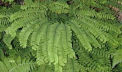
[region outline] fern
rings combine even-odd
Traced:
[[[76,60],[72,59],[68,59],[68,62],[64,68],[63,72],[79,72],[81,70],[81,66],[80,65]]]
[[[14,62],[16,61],[10,59],[8,60],[9,59],[4,59],[4,61],[2,62],[0,62],[0,70],[3,72],[29,72],[32,68],[33,70],[33,63],[29,62],[31,63],[27,62],[23,62],[25,61],[21,62],[22,61],[18,62]]]
[[[5,67],[11,63],[5,60],[1,61],[1,65],[5,68],[6,72],[8,71],[15,72],[12,70],[23,72],[30,72],[28,71],[36,72],[41,72],[39,71],[48,72],[111,72],[114,67],[120,63],[121,63],[121,58],[119,54],[121,54],[121,37],[119,37],[121,34],[121,23],[117,22],[116,18],[113,14],[113,12],[109,10],[106,6],[106,4],[107,6],[109,1],[104,0],[102,1],[98,0],[94,1],[88,0],[89,1],[79,0],[73,1],[70,5],[69,3],[68,5],[66,0],[54,0],[56,1],[51,0],[39,1],[40,0],[35,1],[31,0],[25,0],[23,5],[15,5],[13,4],[11,8],[1,8],[2,10],[0,14],[0,33],[2,34],[0,38],[1,46],[5,48],[8,55],[8,57],[12,58],[15,62],[12,62],[14,65],[17,60],[14,60],[14,58],[19,57],[23,59],[27,58],[28,59],[33,61],[32,63],[30,62],[26,64],[26,61],[23,66],[23,62],[15,65],[9,68]],[[95,10],[96,6],[101,10],[97,11]],[[31,70],[33,64],[37,67]],[[4,53],[4,48],[1,48],[1,53],[3,50],[3,55]],[[111,66],[111,56],[113,56],[112,64]],[[0,70],[3,70],[2,67]],[[8,1],[12,2],[12,0]]]
[[[113,66],[113,68],[118,64],[122,62],[122,56],[121,58],[122,54],[122,50],[120,49],[121,50],[117,50],[113,55],[113,59],[114,57],[113,62],[112,68]]]
[[[0,32],[4,31],[10,24],[9,20],[8,20],[10,15],[19,10],[17,8],[19,7],[15,6],[14,8],[8,9],[4,8],[0,8]]]
[[[75,39],[74,38],[74,42],[75,45],[72,47],[78,47],[76,48],[78,49],[74,48],[74,49],[78,58],[77,59],[78,61],[81,65],[81,72],[111,72],[112,68],[111,69],[111,64],[109,58],[110,58],[110,54],[109,49],[104,48],[104,47],[103,45],[101,49],[98,49],[94,48],[93,51],[89,52],[87,51],[79,44],[78,43],[79,42]],[[77,44],[76,44],[75,43],[77,42],[77,43]]]

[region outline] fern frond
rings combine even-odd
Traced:
[[[91,45],[90,44],[84,31],[78,28],[80,27],[76,24],[78,23],[74,21],[72,21],[71,26],[72,30],[76,33],[76,35],[79,39],[84,48],[85,48],[89,51],[93,50],[92,49]]]
[[[92,51],[89,53],[85,51],[81,51],[83,52],[80,51],[85,49],[83,49],[79,50],[77,54],[78,54],[79,59],[77,60],[80,62],[81,66],[84,66],[80,69],[82,70],[86,70],[83,72],[110,72],[112,70],[110,61],[109,60],[110,54],[107,52],[110,52],[102,48],[100,49],[95,49],[94,47],[93,51]]]
[[[114,20],[115,18],[115,16],[111,14],[109,14],[102,12],[98,12],[100,13],[93,11],[95,10],[86,10],[88,9],[79,11],[80,16],[79,14],[80,17],[81,15],[84,16],[94,17],[98,19],[102,19],[107,20],[109,19]]]
[[[11,24],[9,20],[9,16],[15,12],[17,12],[19,8],[20,7],[15,6],[14,7],[9,9],[5,8],[0,8],[0,32],[4,31],[7,27]],[[17,10],[17,8],[18,8],[18,9]]]
[[[118,64],[122,62],[122,49],[120,49],[116,51],[115,52],[113,55],[113,61],[112,68],[113,68]]]
[[[16,61],[11,59],[6,59],[5,57],[4,61],[0,61],[0,71],[5,72],[27,72],[31,71],[32,68],[33,70],[33,63],[31,62],[24,61],[20,62],[22,61],[18,62],[14,62]]]
[[[52,12],[54,12],[58,14],[64,13],[68,13],[70,8],[69,5],[66,4],[66,3],[59,1],[61,2],[56,2],[50,3],[49,8]]]
[[[52,63],[54,62],[56,72],[59,72],[57,71],[61,72],[62,70],[62,66],[66,65],[64,64],[67,63],[67,58],[72,58],[74,57],[74,53],[71,46],[71,34],[70,29],[69,27],[64,25],[64,24],[55,23],[53,24],[50,25],[50,23],[47,27],[43,27],[42,29],[44,28],[43,32],[42,31],[42,35],[40,35],[42,39],[40,41],[40,45],[38,49],[37,50],[37,54],[38,52],[37,56],[37,60],[42,61],[40,60],[44,58],[44,62],[50,61],[48,62]],[[43,33],[44,31],[46,33]]]
[[[64,72],[80,72],[81,67],[79,63],[74,59],[69,59],[67,64],[64,66],[63,71]]]

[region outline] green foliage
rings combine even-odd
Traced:
[[[122,49],[120,49],[116,51],[113,56],[114,57],[113,60],[113,66],[112,64],[113,68],[117,65],[117,64],[122,62]]]
[[[10,21],[8,20],[10,15],[13,14],[13,13],[18,11],[19,9],[18,8],[20,7],[16,6],[13,6],[13,8],[10,8],[8,9],[4,7],[2,9],[0,6],[0,32],[4,31],[10,24]]]
[[[6,70],[2,72],[41,72],[95,72],[110,72],[116,70],[115,66],[121,67],[118,65],[121,64],[122,60],[121,49],[122,44],[121,33],[121,27],[122,25],[118,22],[110,9],[105,6],[109,4],[107,0],[100,1],[100,0],[93,1],[89,0],[88,1],[80,0],[73,1],[73,3],[69,4],[68,5],[66,0],[55,0],[57,1],[49,0],[42,1],[24,0],[25,4],[23,5],[18,5],[14,4],[9,8],[1,7],[0,18],[0,64],[1,68],[0,70]],[[101,10],[97,11],[95,10],[94,6],[96,6]]]
[[[29,72],[32,68],[33,70],[33,63],[31,62],[19,61],[17,60],[22,60],[20,59],[16,60],[17,61],[19,62],[14,62],[16,61],[11,59],[4,59],[4,61],[0,61],[0,68],[1,72]]]
[[[13,2],[15,0],[3,0],[1,1],[8,2]]]

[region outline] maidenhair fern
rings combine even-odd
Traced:
[[[36,0],[25,0],[23,5],[18,5],[11,1],[14,1],[12,0],[7,0],[12,3],[10,8],[2,7],[1,6],[0,19],[0,52],[4,52],[0,54],[1,63],[0,61],[2,67],[0,70],[7,70],[4,72],[18,72],[16,71],[23,72],[68,72],[109,72],[114,71],[115,66],[120,65],[118,64],[122,62],[121,47],[122,47],[121,40],[121,26],[122,26],[115,16],[114,17],[114,12],[110,10],[108,5],[111,4],[107,2],[113,2],[104,0],[103,1],[95,0],[91,1],[91,0],[86,1],[82,0],[69,1],[65,0],[46,0],[42,1]],[[14,61],[14,65],[12,66],[9,65],[10,61],[6,61],[6,59],[10,59],[10,60]],[[20,57],[20,59],[21,63],[16,62],[18,57]],[[23,65],[23,60],[27,60],[25,61]]]
[[[23,62],[19,61],[21,62],[17,61],[19,62],[15,62],[15,60],[9,59],[10,60],[4,59],[4,61],[0,62],[0,68],[1,72],[29,72],[32,68],[33,70],[33,63],[31,62],[27,62],[21,61]],[[19,58],[19,60],[20,60],[20,59]]]

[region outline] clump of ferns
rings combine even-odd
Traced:
[[[81,43],[82,47],[88,51],[91,51],[93,47],[94,48],[101,48],[101,42],[104,43],[105,43],[108,41],[115,45],[117,44],[117,43],[111,35],[111,34],[105,32],[104,30],[111,30],[117,32],[119,32],[118,28],[113,28],[116,30],[110,29],[109,29],[108,25],[106,28],[101,22],[91,18],[92,17],[94,17],[95,13],[95,11],[93,15],[91,10],[89,13],[89,10],[79,10],[79,7],[75,7],[73,8],[66,4],[67,3],[56,2],[52,2],[52,3],[45,5],[41,5],[33,4],[29,6],[23,6],[21,10],[15,13],[10,16],[10,21],[12,24],[5,30],[6,34],[4,38],[4,41],[8,47],[12,48],[11,45],[11,41],[16,37],[18,37],[20,44],[23,48],[26,48],[28,45],[28,40],[30,44],[30,45],[32,48],[32,49],[37,51],[36,55],[38,64],[45,63],[49,63],[54,65],[57,72],[62,72],[62,67],[67,63],[67,59],[76,57],[75,56],[75,53],[73,49],[72,48],[72,42],[71,38],[73,34],[71,33],[74,32],[80,43]],[[101,16],[101,14],[98,14],[97,17],[102,18],[105,16]],[[113,25],[109,25],[111,26],[110,28],[114,27]],[[98,28],[100,27],[105,27],[102,29]],[[108,17],[110,16],[106,17],[104,18],[110,18]],[[18,30],[18,29],[20,29],[19,33]]]

